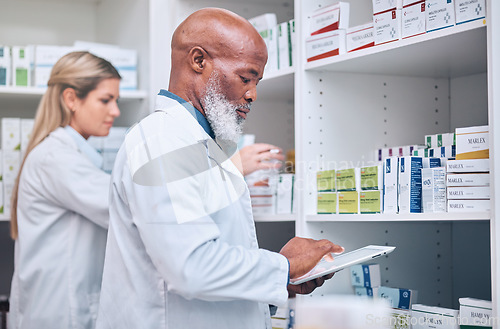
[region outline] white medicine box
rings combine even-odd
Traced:
[[[412,305],[411,316],[412,329],[459,329],[459,311],[457,310],[438,307],[430,306],[419,304]]]
[[[362,287],[369,288],[378,287],[381,285],[381,281],[380,268],[379,264],[365,264],[363,265],[354,265],[350,267],[351,279],[351,285],[355,287]]]
[[[306,39],[306,57],[308,62],[346,53],[345,30],[336,30],[334,31],[328,32],[317,35],[312,36]]]
[[[4,46],[0,46],[0,86],[9,86],[11,83],[11,77],[10,79],[11,71],[11,60],[10,47]]]
[[[375,41],[375,45],[378,45],[399,40],[401,35],[401,9],[395,9],[390,11],[389,11],[374,15],[373,14],[374,31]]]
[[[424,2],[416,3],[403,8],[402,11],[402,30],[401,35],[402,39],[408,38],[414,36],[426,33],[426,25],[425,4],[425,0]]]
[[[470,329],[475,328],[483,328],[487,327],[491,328],[495,319],[492,316],[492,301],[481,300],[473,298],[459,298],[460,310],[460,326],[465,328],[465,327]]]
[[[426,0],[426,26],[427,32],[429,32],[453,26],[455,25],[455,15],[454,0]]]
[[[455,0],[455,6],[456,24],[462,24],[471,21],[479,19],[485,18],[486,6],[485,0]]]
[[[331,5],[323,7],[314,11],[311,15],[310,22],[310,35],[316,35],[327,32],[332,31],[339,29],[345,29],[349,27],[349,16],[350,4],[347,2],[338,2]]]

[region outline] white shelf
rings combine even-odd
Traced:
[[[305,70],[323,70],[341,72],[379,74],[405,76],[448,78],[453,78],[487,72],[486,39],[486,20],[483,19],[405,39],[311,62],[305,64]]]
[[[296,219],[296,214],[276,214],[274,215],[255,215],[254,217],[254,221],[257,222],[280,222],[295,221]]]
[[[16,98],[23,99],[29,98],[34,99],[40,98],[44,94],[46,90],[45,88],[27,87],[0,87],[0,98],[4,99],[8,98],[12,99]],[[120,92],[120,99],[125,100],[141,100],[147,98],[147,92],[144,90],[137,90],[131,91],[125,90]]]
[[[257,88],[257,99],[271,99],[271,100],[293,98],[294,92],[294,74],[295,70],[293,66],[289,68],[283,69],[278,71],[269,73],[265,73],[263,79],[259,84]]]
[[[473,212],[469,213],[435,213],[395,214],[330,214],[308,215],[305,221],[312,222],[432,222],[455,221],[489,221],[491,216],[489,212]]]
[[[8,216],[4,214],[0,214],[0,222],[4,221],[8,221],[10,220],[10,216],[9,218]]]

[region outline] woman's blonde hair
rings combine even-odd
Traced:
[[[111,63],[104,59],[85,51],[78,51],[69,53],[59,59],[52,69],[48,83],[48,87],[38,106],[33,128],[29,142],[12,191],[11,204],[11,237],[16,240],[18,236],[17,213],[17,206],[20,176],[26,159],[29,153],[53,131],[59,127],[66,127],[70,122],[72,112],[66,105],[63,98],[63,93],[65,89],[70,88],[74,89],[77,97],[80,99],[85,99],[89,92],[95,89],[102,80],[113,78],[121,79],[120,75]]]

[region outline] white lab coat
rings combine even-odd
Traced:
[[[112,176],[110,203],[110,221],[97,328],[191,329],[257,329],[270,328],[269,304],[283,305],[287,299],[288,262],[284,256],[258,248],[248,189],[239,171],[189,112],[175,100],[160,95],[157,99],[157,111],[144,119],[129,132],[117,156]]]
[[[15,243],[15,270],[12,282],[10,301],[9,329],[25,329],[41,328],[45,329],[94,328],[97,314],[109,215],[108,208],[110,176],[95,166],[79,149],[75,141],[64,128],[58,128],[36,147],[27,157],[20,179],[17,214],[18,218],[19,236]]]

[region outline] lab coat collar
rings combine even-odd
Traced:
[[[86,139],[70,126],[69,125],[63,128],[76,144],[76,146],[97,168],[102,169],[103,163],[103,159],[101,155],[95,149],[95,148],[90,145]]]
[[[158,95],[163,96],[176,101],[184,107],[197,121],[203,128],[208,135],[213,139],[215,139],[215,134],[212,129],[209,122],[203,114],[190,103],[178,96],[166,90],[161,89]],[[157,108],[161,108],[159,104],[163,98],[157,97]]]

